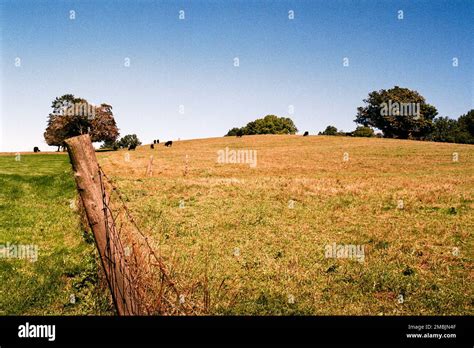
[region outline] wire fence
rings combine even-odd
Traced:
[[[122,301],[121,305],[125,308],[125,312],[134,315],[181,315],[192,314],[193,310],[189,305],[185,304],[176,285],[171,278],[170,273],[160,255],[155,251],[147,237],[140,229],[129,209],[121,192],[99,165],[99,177],[102,203],[104,215],[106,235],[106,245],[105,256],[102,260],[103,265],[111,271],[107,278],[112,294],[120,294],[114,297],[114,301]]]

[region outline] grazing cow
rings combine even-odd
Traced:
[[[34,149],[34,153],[40,152],[39,148],[35,146]]]
[[[304,136],[308,136],[309,134],[308,130],[307,132],[306,130],[303,135]]]
[[[150,147],[152,149],[154,149],[154,144],[151,144]]]
[[[171,141],[167,141],[165,144],[166,147],[171,147],[173,142]]]
[[[131,144],[130,146],[129,144],[128,150],[135,150],[137,145],[135,144]]]

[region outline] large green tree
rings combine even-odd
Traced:
[[[358,107],[355,122],[364,126],[368,126],[376,128],[382,131],[385,137],[392,137],[405,139],[409,138],[422,139],[430,133],[432,128],[432,121],[438,113],[436,108],[430,104],[426,103],[425,98],[416,91],[396,86],[387,90],[383,89],[369,93],[368,98],[363,100],[366,106]]]

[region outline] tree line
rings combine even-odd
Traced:
[[[358,107],[355,122],[365,127],[369,127],[379,129],[382,133],[383,137],[392,138],[422,140],[444,142],[450,142],[474,144],[474,110],[472,109],[460,116],[457,120],[446,117],[438,117],[438,112],[436,107],[427,103],[424,97],[416,91],[396,86],[388,90],[383,89],[369,93],[368,98],[364,99],[365,106]]]
[[[474,110],[470,110],[465,114],[460,116],[457,120],[446,117],[437,117],[438,113],[436,107],[427,103],[424,97],[416,91],[396,86],[387,90],[383,89],[369,93],[368,97],[363,100],[364,105],[357,108],[357,113],[354,122],[358,125],[353,132],[344,132],[331,125],[327,126],[325,130],[317,134],[321,135],[330,135],[364,137],[378,137],[462,143],[474,144]],[[227,136],[238,136],[260,134],[295,134],[298,130],[291,119],[272,115],[268,115],[263,118],[250,122],[246,126],[239,128],[233,128],[228,131]]]
[[[474,144],[474,108],[468,111],[457,119],[445,117],[439,117],[436,107],[427,103],[424,97],[416,91],[396,86],[390,89],[370,92],[367,98],[363,100],[364,105],[357,108],[357,113],[354,121],[358,126],[353,132],[344,132],[331,125],[318,134],[363,137],[380,137]],[[84,134],[90,134],[92,142],[103,142],[102,148],[116,149],[142,145],[136,134],[129,134],[119,139],[120,134],[113,114],[111,105],[104,103],[97,105],[91,105],[84,98],[76,97],[72,94],[66,94],[52,101],[52,111],[48,116],[47,125],[44,135],[45,140],[48,145],[64,149],[66,138]],[[267,134],[295,134],[298,130],[293,121],[287,117],[279,117],[275,115],[266,115],[265,117],[254,120],[241,127],[234,127],[227,132],[226,136],[237,136]]]

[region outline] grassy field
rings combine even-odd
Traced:
[[[337,137],[265,136],[245,136],[241,138],[229,137],[176,142],[169,149],[160,144],[155,151],[144,145],[136,150],[101,153],[99,159],[106,173],[114,179],[127,198],[128,204],[143,230],[150,235],[154,245],[164,258],[187,301],[196,305],[197,312],[215,314],[302,314],[395,315],[474,314],[473,264],[474,196],[474,146],[397,140]],[[227,148],[257,150],[257,165],[217,163],[217,151]],[[325,246],[334,244],[341,245],[356,245],[364,248],[364,262],[349,258],[326,257]],[[154,154],[154,172],[150,178],[145,175],[147,162]],[[452,161],[455,151],[459,161]]]
[[[162,255],[187,302],[195,306],[195,312],[202,314],[280,314],[363,315],[474,314],[473,264],[474,196],[474,146],[395,140],[338,137],[264,136],[246,136],[242,138],[229,137],[175,142],[170,149],[160,144],[154,151],[143,145],[135,151],[98,152],[100,164],[122,191],[131,210],[142,230],[147,233],[153,246]],[[0,243],[38,245],[38,258],[35,263],[24,259],[0,258],[0,314],[112,314],[108,292],[99,281],[95,247],[81,226],[77,211],[70,206],[76,195],[68,157],[64,154],[27,154],[17,162],[12,154],[0,156]],[[226,148],[257,150],[257,165],[218,163],[217,152]],[[364,247],[364,259],[326,257],[325,246],[334,244]],[[150,155],[154,155],[153,176],[145,176]],[[458,161],[453,161],[453,153],[458,153]]]
[[[34,245],[37,249],[36,257],[20,258],[5,254],[0,259],[0,315],[50,315],[109,314],[113,313],[107,291],[100,284],[94,243],[81,227],[80,220],[75,209],[76,191],[68,156],[64,154],[35,154],[23,155],[16,161],[16,156],[3,154],[0,158],[0,245]]]

